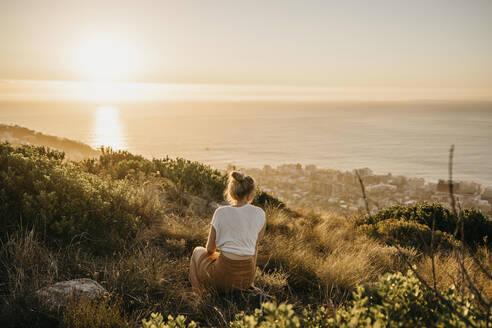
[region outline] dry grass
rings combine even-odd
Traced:
[[[92,303],[86,306],[74,305],[65,312],[65,320],[80,324],[108,310],[115,322],[127,322],[136,327],[141,319],[149,316],[151,312],[160,312],[164,314],[182,314],[207,326],[226,327],[238,311],[251,312],[266,300],[286,301],[300,308],[311,305],[326,305],[331,312],[351,297],[351,293],[358,284],[371,284],[382,274],[387,272],[406,271],[406,264],[397,250],[356,230],[352,220],[333,213],[319,213],[299,208],[296,213],[273,207],[267,208],[267,231],[259,249],[257,278],[255,284],[259,289],[254,292],[241,292],[224,295],[209,293],[199,302],[192,296],[188,275],[189,258],[194,247],[205,244],[211,213],[207,212],[193,216],[185,215],[188,204],[184,200],[182,209],[164,207],[174,201],[177,196],[173,191],[171,196],[162,195],[169,187],[158,189],[146,186],[151,202],[159,201],[163,209],[163,217],[138,232],[136,239],[111,256],[95,256],[85,252],[81,245],[74,243],[60,251],[48,249],[38,241],[34,232],[20,232],[1,243],[0,258],[2,284],[1,288],[2,296],[16,297],[20,300],[30,292],[58,280],[88,277],[99,281],[115,299],[121,300],[114,312],[109,311],[108,303]],[[458,266],[450,255],[439,253],[436,262],[439,287],[446,287],[459,280]],[[404,249],[405,254],[429,282],[432,278],[430,260],[412,249]],[[488,297],[492,295],[492,284],[467,257],[465,262],[473,278]],[[487,260],[488,269],[492,268],[490,257],[486,249],[479,249],[480,257]],[[4,312],[17,311],[12,302],[3,306]]]
[[[276,266],[285,272],[289,286],[298,294],[306,293],[316,297],[322,302],[335,298],[341,301],[346,298],[356,285],[373,281],[382,273],[397,271],[403,269],[404,264],[397,250],[357,232],[352,221],[333,213],[313,213],[312,211],[298,210],[301,216],[297,218],[290,217],[285,211],[271,207],[267,212],[268,219],[267,234],[261,246],[259,265],[264,266],[266,270]],[[407,250],[409,258],[415,259],[416,253],[412,250]]]
[[[50,284],[57,280],[58,276],[58,266],[56,256],[38,240],[34,231],[27,231],[19,230],[18,232],[8,237],[6,241],[1,244],[0,253],[0,262],[2,278],[1,290],[8,290],[10,297],[14,298],[19,297]]]
[[[459,290],[463,288],[468,289],[468,283],[462,284],[462,277],[460,267],[455,257],[452,253],[442,252],[436,255],[435,260],[435,268],[436,280],[438,288],[446,288],[453,285]],[[464,260],[464,266],[476,288],[481,292],[487,302],[492,301],[492,283],[485,273],[477,265],[468,253]],[[417,264],[417,270],[428,283],[433,283],[432,264],[431,258],[426,256]],[[488,272],[492,272],[492,259],[488,250],[484,247],[480,247],[475,254]]]
[[[38,307],[37,300],[33,295],[34,291],[55,282],[59,279],[59,265],[57,261],[58,253],[53,253],[41,243],[34,232],[21,230],[7,237],[5,241],[0,241],[0,327],[35,327],[39,325],[49,327],[57,322],[50,314],[34,311]]]
[[[119,328],[128,327],[129,323],[125,317],[121,312],[121,305],[119,301],[116,301],[106,298],[90,300],[85,299],[69,302],[62,314],[62,326],[68,328]]]

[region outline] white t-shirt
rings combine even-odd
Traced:
[[[228,206],[221,207],[216,210],[213,216],[211,224],[216,229],[216,246],[223,251],[239,255],[254,255],[258,236],[266,221],[265,212],[259,207],[249,204],[238,207]]]

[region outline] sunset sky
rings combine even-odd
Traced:
[[[289,95],[294,91],[306,98],[314,92],[322,98],[330,89],[338,95],[381,95],[388,91],[411,98],[435,98],[492,99],[492,1],[436,1],[194,1],[72,1],[2,0],[0,4],[0,99],[24,99],[30,95],[39,96],[66,94],[68,90],[80,98],[95,93],[90,90],[104,90],[102,97],[118,97],[122,90],[141,89],[144,98],[152,94],[162,94],[162,84],[183,85],[184,95],[195,86],[209,85],[207,90],[222,88],[236,93],[238,86],[248,86],[240,92],[258,93],[260,89],[269,94]],[[113,82],[118,82],[116,89],[110,90]]]

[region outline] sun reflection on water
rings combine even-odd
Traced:
[[[96,109],[95,113],[93,129],[93,140],[92,145],[93,147],[108,146],[116,150],[126,149],[126,145],[124,141],[124,137],[122,124],[120,120],[118,108],[106,106],[101,106]]]

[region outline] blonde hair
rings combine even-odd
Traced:
[[[224,198],[230,203],[238,202],[244,200],[248,196],[255,191],[255,183],[254,179],[250,176],[246,176],[242,173],[238,171],[233,171],[229,173],[228,184],[224,192]]]

